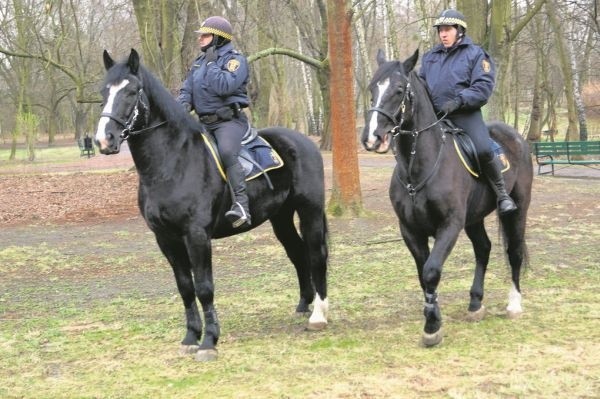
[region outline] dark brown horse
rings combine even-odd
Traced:
[[[229,192],[201,136],[202,126],[184,110],[154,76],[141,66],[137,52],[133,51],[124,63],[115,63],[105,50],[103,57],[107,73],[102,89],[103,109],[95,139],[103,155],[119,153],[121,141],[127,139],[139,177],[139,208],[150,229],[154,232],[159,247],[171,265],[185,309],[187,331],[182,343],[184,352],[195,352],[197,360],[211,360],[217,357],[216,346],[220,332],[214,301],[213,267],[211,256],[211,239],[230,236],[249,229],[234,230],[224,216],[231,204]],[[327,287],[327,226],[324,208],[324,174],[321,154],[313,142],[301,133],[283,128],[267,128],[259,132],[278,152],[284,163],[283,167],[269,172],[272,188],[264,178],[253,179],[248,184],[253,229],[269,219],[277,237],[296,269],[300,288],[300,298],[296,312],[308,312],[311,302],[314,307],[308,323],[308,329],[317,330],[326,327],[328,306]],[[204,325],[197,306],[196,297],[202,306]],[[244,254],[239,253],[240,267],[244,267]],[[293,223],[296,214],[299,221],[299,233]]]
[[[476,260],[474,277],[470,293],[469,318],[475,320],[483,318],[484,278],[492,245],[485,230],[484,218],[496,208],[496,198],[486,181],[472,177],[461,163],[454,149],[453,138],[441,128],[424,83],[413,70],[418,58],[418,52],[404,62],[396,61],[386,62],[380,50],[377,59],[379,66],[369,86],[373,101],[371,110],[367,116],[362,141],[368,151],[386,152],[391,144],[395,147],[397,164],[393,173],[389,193],[392,204],[399,219],[401,234],[416,263],[419,279],[425,298],[424,312],[425,320],[423,342],[425,346],[434,346],[442,341],[442,321],[437,288],[441,278],[443,265],[457,241],[460,231],[464,229],[473,246]],[[511,168],[505,173],[506,188],[518,207],[517,211],[500,218],[505,248],[512,271],[512,281],[507,310],[509,317],[522,313],[520,281],[521,267],[527,255],[525,239],[526,218],[531,196],[533,170],[528,145],[514,129],[503,123],[488,124],[492,138],[502,146]],[[433,247],[429,247],[430,236],[434,239]]]

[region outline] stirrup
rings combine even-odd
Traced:
[[[225,216],[230,223],[231,223],[234,228],[240,227],[247,223],[250,226],[250,219],[243,206],[239,202],[235,202],[230,210],[225,213]]]

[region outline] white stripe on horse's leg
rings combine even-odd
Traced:
[[[327,315],[329,306],[328,301],[328,297],[323,301],[318,293],[317,293],[313,302],[313,311],[309,319],[308,328],[310,330],[320,330],[325,328],[327,324]]]
[[[509,301],[508,305],[506,309],[508,317],[512,318],[513,317],[518,317],[523,311],[521,304],[522,297],[521,295],[513,283],[511,288],[509,292]]]

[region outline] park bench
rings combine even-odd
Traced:
[[[82,156],[86,156],[89,158],[95,155],[95,149],[92,140],[92,138],[87,135],[83,137],[82,137],[78,140],[78,144],[80,151],[80,157]]]
[[[571,141],[567,142],[534,142],[534,153],[538,167],[538,175],[551,173],[554,176],[554,165],[582,165],[587,166],[600,164],[600,141]],[[542,166],[550,166],[552,170],[542,172]]]

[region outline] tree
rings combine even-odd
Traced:
[[[568,126],[565,141],[578,141],[577,120],[577,115],[574,95],[575,89],[574,84],[572,64],[572,58],[564,36],[563,29],[557,15],[556,5],[554,0],[547,0],[546,7],[550,23],[554,30],[556,39],[557,47],[561,69],[564,77],[565,91],[567,103],[568,119]]]
[[[333,149],[332,153],[333,161],[333,185],[329,208],[334,214],[339,215],[349,213],[356,215],[362,211],[362,202],[358,172],[357,139],[356,133],[353,85],[354,80],[353,75],[352,40],[351,34],[352,16],[349,0],[329,0],[327,6],[330,69],[331,75],[331,107],[330,122],[332,133]]]

